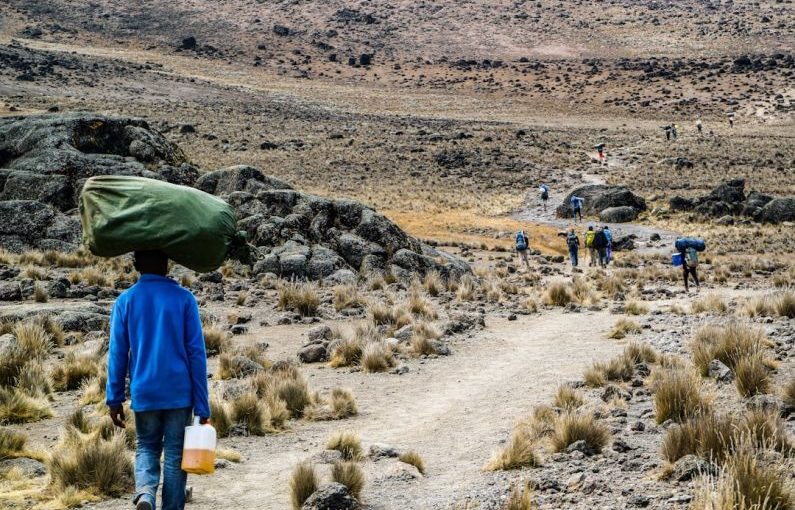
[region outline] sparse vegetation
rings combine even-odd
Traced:
[[[71,487],[92,491],[100,495],[118,496],[130,490],[133,484],[133,464],[126,450],[126,441],[123,433],[115,434],[107,440],[96,434],[84,435],[74,429],[67,429],[55,449],[49,462],[49,470],[53,485],[62,490]]]
[[[290,484],[291,499],[293,510],[300,510],[305,501],[319,488],[319,481],[313,465],[307,462],[301,462],[293,470],[291,477]]]
[[[222,353],[228,350],[231,345],[231,340],[227,332],[214,325],[209,325],[202,328],[205,344],[206,352],[208,356]]]
[[[19,432],[14,431],[9,428],[0,426],[0,461],[5,459],[12,458],[24,452],[25,447],[27,440],[27,436]]]
[[[420,455],[420,454],[412,450],[410,450],[400,454],[398,458],[401,462],[414,466],[421,474],[425,474],[425,466],[424,461]]]
[[[680,422],[703,413],[710,409],[709,403],[701,393],[701,382],[697,375],[687,369],[658,369],[659,371],[653,387],[654,395],[655,417],[658,424],[670,419]]]
[[[552,306],[559,306],[563,307],[576,300],[569,286],[566,282],[560,281],[555,281],[550,284],[543,296],[543,303]]]
[[[568,410],[577,409],[585,403],[585,397],[581,392],[567,385],[561,385],[558,389],[553,401],[553,404],[558,407]]]
[[[304,316],[316,316],[320,303],[320,298],[314,285],[306,282],[291,282],[280,286],[278,290],[278,308],[284,310],[292,310]]]
[[[646,315],[649,311],[649,307],[644,303],[640,302],[636,300],[628,300],[625,305],[624,309],[627,314],[632,315]]]
[[[517,487],[513,486],[507,500],[502,508],[504,510],[533,510],[534,506],[532,500],[532,490],[529,483],[525,483],[521,490]]]
[[[486,464],[485,469],[489,471],[518,469],[524,467],[535,467],[541,465],[541,460],[536,450],[532,437],[521,427],[515,428],[507,445],[494,455],[490,461]]]
[[[335,388],[332,390],[331,401],[330,403],[333,415],[335,419],[341,419],[358,414],[358,410],[353,393],[349,390],[341,388]]]
[[[361,363],[363,371],[371,373],[382,372],[387,370],[395,365],[395,361],[390,347],[385,342],[371,342],[366,345],[362,352]]]
[[[340,461],[333,464],[331,470],[331,474],[332,480],[347,487],[349,492],[357,501],[361,501],[361,493],[364,487],[365,481],[364,471],[355,462],[347,461]]]
[[[735,366],[735,382],[737,389],[742,396],[747,397],[762,393],[770,393],[772,388],[771,377],[770,370],[760,355],[741,357]]]
[[[558,452],[565,451],[567,447],[577,441],[584,440],[588,450],[599,453],[605,447],[610,439],[610,433],[606,426],[601,423],[591,414],[580,414],[571,412],[567,412],[560,416],[556,422],[554,431],[550,438],[551,446],[554,452]]]
[[[609,335],[609,338],[616,339],[623,339],[629,334],[634,334],[642,332],[642,327],[637,322],[627,319],[622,318],[617,321]]]
[[[713,293],[697,299],[692,303],[691,308],[692,313],[697,314],[705,312],[724,313],[728,311],[728,306],[724,298],[717,294]]]
[[[357,434],[349,432],[338,432],[330,436],[326,444],[326,447],[331,450],[336,450],[342,453],[343,458],[346,460],[358,460],[362,455],[362,451],[361,442]]]
[[[86,381],[97,374],[99,369],[97,359],[93,356],[84,355],[80,356],[76,356],[71,353],[65,357],[63,362],[55,366],[52,372],[52,379],[54,384],[54,388],[58,391],[68,391],[77,389]]]

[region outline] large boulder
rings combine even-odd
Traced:
[[[770,223],[780,223],[786,221],[795,221],[795,197],[781,197],[770,200],[755,217],[758,221]]]
[[[322,487],[316,491],[306,500],[302,506],[302,510],[355,510],[359,508],[359,505],[355,498],[350,494],[346,486],[339,483],[333,482]]]
[[[274,190],[288,190],[293,189],[290,185],[276,178],[264,175],[260,170],[254,167],[243,165],[237,165],[205,173],[196,182],[195,187],[208,193],[221,196],[230,194],[237,191],[244,191],[255,195],[258,191]]]
[[[566,218],[571,217],[571,210],[570,201],[572,196],[576,195],[582,198],[584,202],[582,211],[583,215],[595,215],[608,208],[619,207],[625,206],[634,208],[638,212],[645,211],[647,207],[644,199],[630,191],[626,186],[603,185],[587,185],[575,189],[565,197],[563,201],[556,210],[557,217]]]
[[[613,207],[605,209],[599,213],[600,222],[611,223],[623,223],[630,222],[636,219],[638,215],[638,211],[634,207],[625,206]]]
[[[81,234],[80,220],[74,216],[67,216],[51,206],[41,202],[30,200],[7,200],[0,202],[0,245],[6,249],[15,252],[21,252],[30,249],[72,251],[79,246]]]
[[[90,113],[68,113],[0,118],[0,200],[35,200],[51,205],[64,213],[77,207],[77,198],[86,179],[96,175],[134,175],[167,180],[192,185],[199,172],[187,165],[184,153],[141,119],[108,117]],[[161,175],[159,168],[166,168]]]
[[[720,184],[712,190],[707,197],[708,200],[722,202],[730,204],[735,204],[744,202],[746,198],[744,193],[745,181],[744,179],[734,179]]]

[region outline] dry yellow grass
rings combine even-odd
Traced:
[[[569,410],[577,409],[585,403],[585,397],[581,392],[567,385],[561,385],[558,390],[553,400],[553,404],[557,407]]]
[[[53,485],[63,491],[69,486],[84,490],[88,490],[101,495],[118,496],[133,488],[133,463],[126,449],[125,434],[119,433],[106,440],[98,435],[84,435],[73,429],[67,429],[55,449],[49,462],[49,470]]]
[[[535,507],[532,500],[532,490],[529,482],[526,482],[522,488],[514,486],[511,490],[508,499],[503,506],[501,510],[533,510]]]
[[[357,460],[361,458],[362,454],[362,447],[359,435],[351,432],[338,432],[330,436],[325,446],[331,450],[336,450],[340,452],[345,460]]]
[[[364,487],[365,481],[364,471],[355,462],[347,461],[340,461],[333,464],[331,470],[331,477],[333,481],[341,484],[347,487],[349,492],[357,501],[361,501],[361,493]]]
[[[490,471],[518,469],[524,467],[533,467],[541,465],[541,460],[538,454],[532,437],[521,428],[515,428],[507,445],[495,454],[489,462],[483,468]]]
[[[636,334],[642,332],[642,327],[635,321],[623,318],[618,320],[609,334],[608,337],[614,339],[623,339],[629,334]]]
[[[669,419],[681,422],[710,410],[710,405],[701,392],[701,381],[696,374],[687,369],[657,369],[653,386],[654,398],[655,416],[657,423],[662,423]]]
[[[290,481],[290,489],[292,506],[293,510],[300,510],[303,504],[319,487],[319,481],[313,465],[307,462],[301,462],[293,470]]]
[[[420,454],[413,450],[409,450],[400,454],[398,458],[401,462],[414,466],[421,474],[425,474],[426,470],[425,463]]]
[[[567,447],[577,441],[584,440],[588,450],[598,453],[606,446],[610,439],[610,433],[606,426],[600,422],[591,414],[582,414],[566,412],[557,419],[555,426],[554,431],[550,438],[551,449],[556,452],[565,451]]]

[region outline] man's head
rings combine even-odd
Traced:
[[[594,229],[593,225],[589,225],[588,228],[589,231],[593,231]]]
[[[168,273],[168,258],[164,252],[157,250],[149,250],[147,251],[138,251],[134,252],[134,268],[141,274],[152,274],[164,276]]]

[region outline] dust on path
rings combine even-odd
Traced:
[[[190,484],[195,485],[195,498],[190,508],[200,510],[223,508],[250,509],[289,509],[289,477],[294,464],[323,450],[325,441],[332,432],[349,429],[358,433],[365,448],[374,443],[384,443],[403,450],[412,449],[420,453],[428,466],[426,476],[416,481],[402,482],[384,472],[386,461],[362,463],[368,478],[363,497],[370,509],[418,509],[447,508],[465,493],[475,494],[493,491],[493,474],[483,472],[482,467],[509,434],[513,424],[530,413],[533,406],[549,402],[559,384],[579,378],[590,361],[611,357],[623,348],[617,343],[605,340],[605,333],[614,323],[608,312],[565,313],[557,310],[541,315],[521,316],[515,321],[498,318],[490,321],[487,329],[472,338],[455,342],[452,357],[410,362],[411,371],[405,375],[348,373],[312,365],[304,369],[315,389],[325,389],[342,384],[354,390],[360,410],[360,416],[340,422],[302,423],[289,433],[261,438],[238,438],[225,443],[244,454],[245,462],[227,470],[220,470],[211,478],[192,478]],[[91,508],[111,509],[120,505],[118,500],[99,504]]]

